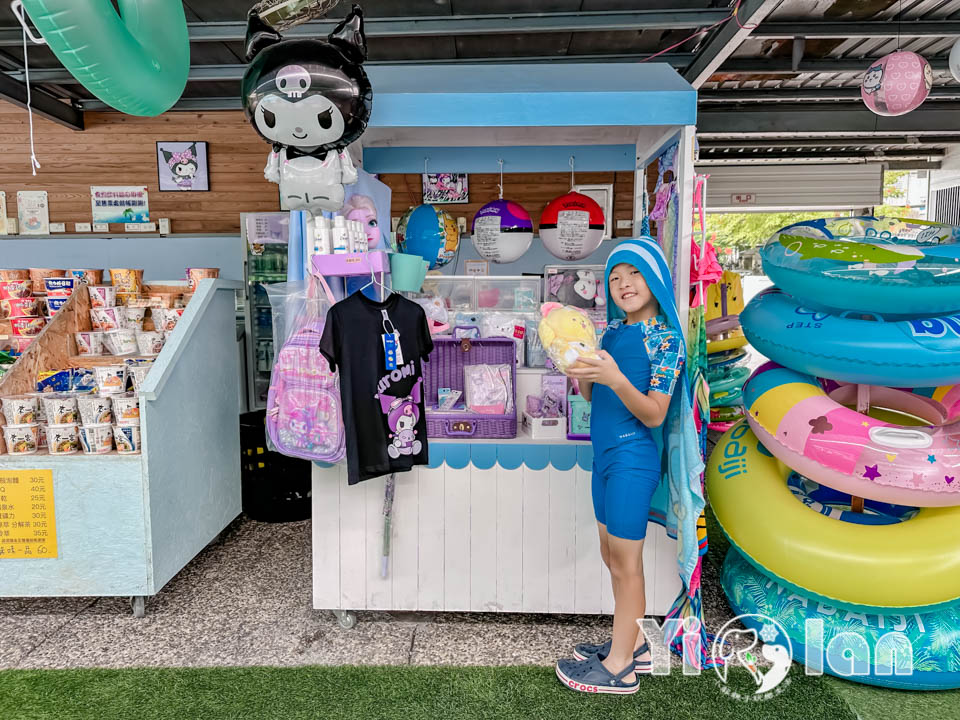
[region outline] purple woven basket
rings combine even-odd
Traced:
[[[516,393],[516,342],[509,338],[475,338],[469,340],[469,350],[463,351],[463,340],[446,337],[435,337],[433,350],[425,367],[427,437],[452,438],[515,438],[517,434]],[[436,410],[438,389],[442,387],[464,391],[464,365],[494,365],[509,364],[511,368],[513,403],[510,414],[495,415],[466,412],[440,412]]]

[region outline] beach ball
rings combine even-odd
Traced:
[[[958,39],[951,49],[948,61],[948,65],[951,75],[956,81],[960,82],[960,39]]]
[[[897,116],[905,114],[919,107],[926,98],[932,86],[932,69],[928,62],[918,54],[908,51],[898,51],[887,55],[872,63],[865,73],[861,86],[861,97],[870,110],[881,116]]]
[[[496,263],[509,263],[517,260],[529,249],[533,238],[533,224],[529,213],[519,204],[508,200],[498,199],[483,206],[474,217],[472,228],[472,241],[480,256]]]
[[[603,211],[597,202],[585,195],[572,191],[553,200],[545,207],[540,220],[540,236],[543,244],[550,253],[562,260],[579,260],[585,258],[599,248],[604,233],[605,221]]]
[[[430,263],[429,268],[433,269],[444,266],[453,259],[459,247],[459,231],[455,219],[447,212],[432,205],[420,205],[410,209],[401,217],[396,234],[396,243],[402,253],[418,255]]]

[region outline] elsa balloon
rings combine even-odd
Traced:
[[[338,211],[344,204],[344,185],[357,182],[357,173],[346,147],[360,137],[367,126],[372,106],[372,88],[361,65],[367,56],[361,8],[355,4],[350,13],[325,40],[315,39],[284,40],[253,11],[248,16],[246,55],[249,64],[242,80],[242,94],[246,116],[258,134],[273,145],[264,173],[265,179],[279,184],[284,203],[290,210],[305,210],[316,217],[323,210]]]

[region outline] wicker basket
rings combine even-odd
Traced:
[[[517,434],[516,389],[516,351],[515,340],[508,338],[478,338],[467,340],[460,340],[449,337],[435,337],[433,350],[425,367],[427,437],[454,438],[515,438]],[[438,388],[442,387],[464,391],[464,366],[481,364],[496,365],[507,364],[511,365],[512,391],[513,399],[511,412],[503,415],[480,414],[467,411],[447,412],[437,411]]]

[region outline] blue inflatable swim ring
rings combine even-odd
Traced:
[[[882,614],[839,609],[785,587],[756,569],[734,549],[730,549],[723,565],[721,583],[731,608],[737,615],[760,614],[779,622],[790,638],[794,661],[804,664],[821,662],[823,671],[854,682],[912,690],[940,690],[960,687],[960,657],[956,639],[960,634],[960,602],[930,612],[886,611]],[[823,634],[821,643],[812,636],[808,653],[806,630],[806,620],[822,621]],[[744,625],[759,632],[762,628],[755,618],[743,618]],[[894,663],[891,650],[904,650]],[[911,650],[909,662],[905,662],[906,651]]]
[[[780,230],[767,241],[760,252],[764,271],[774,284],[806,304],[823,303],[834,309],[908,315],[937,315],[960,311],[960,227],[911,219],[864,217],[841,217],[800,222]],[[748,319],[741,317],[742,324],[747,325]]]
[[[862,314],[848,312],[837,314],[807,309],[792,297],[775,288],[760,293],[752,299],[742,313],[744,331],[751,345],[762,354],[779,364],[810,375],[846,382],[899,387],[910,387],[954,384],[960,377],[960,313],[896,321],[884,321],[881,315],[871,314],[872,320],[862,319]],[[954,291],[960,295],[960,286]]]

